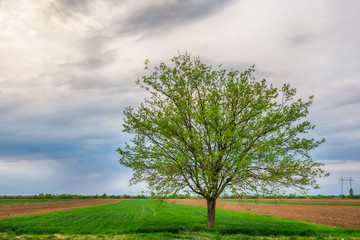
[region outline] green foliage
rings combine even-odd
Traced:
[[[58,236],[62,237],[80,235],[92,240],[91,236],[104,236],[104,239],[118,239],[122,237],[127,240],[131,238],[138,239],[165,239],[169,238],[188,239],[236,239],[262,237],[272,238],[287,237],[323,237],[327,239],[334,237],[354,237],[360,235],[360,229],[346,229],[313,224],[287,219],[279,219],[262,215],[217,209],[218,221],[216,228],[205,228],[206,214],[203,207],[189,206],[163,202],[159,205],[158,200],[129,200],[113,204],[58,212],[0,219],[0,232],[12,236],[30,235],[35,237],[30,239],[38,239],[37,236]],[[70,237],[67,239],[73,239],[76,237]]]
[[[353,189],[351,188],[350,187],[349,194],[349,195],[351,198],[354,197]]]
[[[135,136],[128,145],[117,150],[121,156],[119,163],[134,170],[134,175],[130,183],[146,181],[151,189],[165,195],[183,190],[189,190],[208,199],[216,199],[227,189],[234,193],[267,193],[278,194],[285,188],[295,188],[306,191],[308,187],[318,187],[314,177],[327,176],[320,164],[313,161],[308,152],[319,146],[324,140],[307,139],[301,136],[315,128],[310,122],[301,120],[308,115],[308,108],[312,102],[312,95],[307,102],[295,98],[296,90],[287,83],[278,89],[267,83],[265,79],[257,81],[253,75],[254,65],[244,72],[219,68],[215,69],[201,62],[198,57],[193,59],[189,54],[173,57],[171,66],[162,63],[151,71],[146,60],[146,68],[152,73],[137,80],[137,84],[148,91],[152,95],[137,108],[127,107],[124,112],[124,131]]]

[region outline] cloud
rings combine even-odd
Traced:
[[[61,167],[58,162],[51,159],[41,159],[41,158],[29,160],[26,158],[22,158],[18,156],[11,158],[0,156],[0,195],[33,194],[48,191],[52,188],[56,188],[57,179],[62,178],[59,175],[59,170]]]
[[[299,34],[294,35],[289,38],[289,43],[290,41],[291,46],[302,45],[310,44],[314,42],[319,36],[319,34],[315,35],[314,34],[306,33],[301,34],[297,33]]]
[[[73,161],[69,159],[65,161],[61,161],[52,159],[42,159],[38,156],[28,156],[26,160],[18,157],[14,158],[5,158],[0,155],[0,195],[30,195],[42,193],[59,194],[65,193],[90,195],[101,194],[105,193],[118,195],[127,194],[132,194],[137,195],[146,188],[143,184],[131,187],[127,186],[131,177],[131,172],[120,168],[119,164],[113,165],[111,170],[102,166],[110,163],[106,161],[101,165],[95,164],[88,161]]]
[[[359,171],[360,173],[360,163],[359,161],[345,160],[334,160],[336,161],[326,160],[328,161],[323,161],[321,162],[325,163],[324,169],[325,169],[328,171]]]
[[[57,0],[56,3],[57,3],[64,9],[66,9],[74,11],[84,11],[85,8],[86,10],[89,4],[89,1],[87,0],[79,0],[75,1],[67,0]]]
[[[135,185],[129,186],[129,181],[132,177],[132,174],[130,170],[128,172],[124,172],[120,174],[116,174],[116,173],[110,175],[106,184],[103,185],[104,189],[105,190],[110,194],[114,194],[119,195],[119,193],[123,193],[131,195],[137,195],[142,194],[143,191],[147,191],[147,185],[144,183],[139,183]]]
[[[17,177],[21,176],[21,178],[26,179],[40,179],[44,180],[49,177],[53,177],[56,173],[56,169],[59,167],[57,162],[53,160],[31,160],[33,161],[18,159],[9,159],[5,160],[1,159],[0,164],[0,170],[1,168],[0,176],[1,178],[6,177]]]
[[[348,179],[352,178],[354,181],[352,185],[353,191],[354,189],[354,194],[360,194],[360,183],[358,177],[360,173],[360,162],[355,160],[341,160],[325,160],[319,161],[325,164],[323,167],[326,171],[330,173],[330,176],[325,178],[318,178],[317,181],[320,185],[320,189],[316,190],[312,189],[309,192],[310,195],[315,195],[319,194],[326,195],[334,195],[336,196],[341,194],[341,182],[339,181],[341,178]],[[347,195],[349,194],[350,186],[349,182],[344,182],[343,187],[343,194]]]
[[[60,21],[65,24],[71,24],[76,21],[86,21],[87,17],[85,16],[88,15],[90,11],[90,6],[89,1],[85,0],[74,1],[62,0],[58,0],[56,1],[47,3],[44,13],[48,15],[49,19]]]
[[[131,137],[122,133],[122,113],[124,106],[137,106],[147,94],[133,83],[139,77],[148,74],[143,68],[143,61],[148,58],[154,67],[160,62],[169,62],[170,58],[180,52],[188,51],[215,66],[222,63],[226,68],[245,69],[256,63],[257,79],[264,77],[277,86],[287,82],[298,89],[299,96],[304,98],[314,94],[316,99],[310,110],[309,120],[318,126],[311,136],[320,139],[325,137],[327,141],[311,154],[315,160],[329,160],[329,167],[335,174],[347,172],[352,164],[355,168],[360,160],[359,144],[360,114],[356,109],[360,107],[359,68],[360,63],[359,52],[360,30],[353,25],[360,20],[358,15],[359,1],[349,1],[340,4],[335,1],[323,1],[311,2],[311,9],[308,1],[243,1],[187,0],[124,1],[55,0],[49,1],[27,0],[2,0],[0,4],[0,57],[1,61],[0,70],[0,161],[15,162],[30,161],[23,164],[30,169],[31,161],[52,173],[52,166],[44,161],[54,161],[59,176],[48,187],[42,186],[39,179],[22,188],[23,180],[14,187],[13,193],[25,193],[27,188],[32,188],[32,192],[50,190],[68,192],[68,191],[90,193],[89,184],[96,185],[102,195],[101,186],[109,185],[108,191],[118,188],[125,190],[130,171],[118,165],[115,149]],[[336,186],[338,178],[323,182],[331,193],[331,184]],[[16,182],[16,175],[22,173],[14,171],[10,181]],[[3,186],[8,179],[2,179]]]
[[[116,61],[116,52],[115,50],[103,51],[98,51],[94,50],[89,53],[83,57],[79,59],[74,59],[74,62],[70,62],[62,64],[59,65],[59,68],[67,69],[69,71],[74,70],[72,71],[78,72],[82,71],[85,72],[97,72],[101,68],[110,65]]]
[[[222,1],[210,0],[212,1],[202,0],[198,1],[180,0],[174,0],[172,1],[155,1],[150,2],[143,7],[136,9],[121,23],[123,27],[120,29],[120,33],[139,33],[162,32],[166,30],[171,30],[177,27],[182,26],[221,11],[226,6],[233,2],[230,0]]]

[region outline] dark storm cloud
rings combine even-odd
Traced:
[[[185,0],[177,0],[175,1],[168,1],[161,4],[152,4],[139,9],[131,14],[131,16],[121,23],[124,27],[119,32],[132,33],[148,33],[153,31],[157,32],[158,31],[170,30],[175,27],[200,19],[220,11],[234,0],[226,0],[222,1],[214,0],[201,0],[197,1]]]

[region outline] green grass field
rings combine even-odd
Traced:
[[[346,206],[360,206],[360,204],[353,204],[345,203],[341,204],[337,203],[305,203],[307,202],[301,203],[289,202],[285,202],[281,200],[277,201],[270,201],[252,200],[221,200],[224,201],[228,201],[246,203],[252,203],[257,204],[255,203],[264,204],[277,204],[294,205],[329,205]]]
[[[279,219],[262,215],[216,209],[216,228],[206,228],[206,208],[201,207],[181,205],[153,200],[129,200],[113,204],[79,209],[57,212],[35,215],[0,219],[0,238],[11,239],[20,236],[24,239],[93,239],[97,238],[104,239],[202,239],[272,239],[276,238],[293,239],[315,239],[343,239],[347,239],[360,236],[360,229],[346,229],[313,224],[286,219]]]

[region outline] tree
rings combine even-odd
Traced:
[[[192,58],[189,53],[172,58],[172,66],[162,63],[151,71],[147,60],[144,67],[152,72],[148,76],[144,76],[136,81],[139,86],[146,89],[151,95],[138,108],[128,107],[124,110],[124,131],[134,135],[131,144],[117,150],[121,156],[119,163],[134,170],[134,174],[130,183],[135,184],[141,181],[147,182],[150,188],[161,194],[177,193],[182,190],[189,190],[205,198],[207,202],[208,216],[207,227],[215,227],[215,208],[217,198],[225,191],[240,193],[278,193],[284,188],[293,188],[304,190],[309,186],[319,188],[314,177],[327,175],[321,167],[322,164],[314,162],[308,152],[319,146],[324,140],[305,139],[302,135],[315,127],[308,121],[301,121],[308,113],[313,97],[306,101],[293,99],[296,93],[295,89],[286,84],[279,89],[267,84],[265,79],[257,82],[253,76],[254,66],[243,72],[223,69],[220,65],[216,70],[202,62],[199,57]]]

